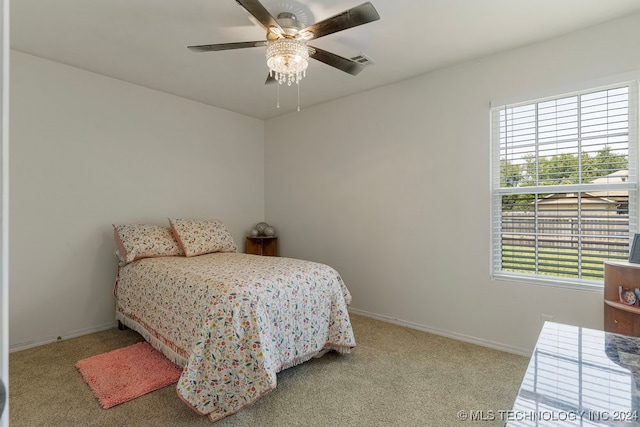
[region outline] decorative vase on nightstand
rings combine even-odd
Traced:
[[[250,237],[258,237],[262,236],[269,237],[275,237],[276,232],[274,227],[265,222],[259,222],[252,228],[249,234]]]
[[[261,234],[263,233],[265,228],[269,226],[266,222],[259,222],[254,228]]]
[[[272,237],[276,235],[274,227],[270,226],[264,227],[263,234],[268,237]]]

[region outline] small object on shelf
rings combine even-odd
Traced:
[[[265,222],[258,222],[253,228],[250,232],[250,237],[257,237],[262,236],[273,237],[277,234],[274,227]]]
[[[621,302],[626,303],[624,304],[635,306],[637,302],[637,298],[634,292],[629,289],[625,289],[622,293],[622,298]]]
[[[263,230],[263,234],[268,237],[272,237],[276,235],[274,227],[270,226],[268,226]]]

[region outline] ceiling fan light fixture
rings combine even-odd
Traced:
[[[313,49],[308,47],[304,41],[288,38],[282,38],[271,41],[267,41],[267,52],[266,50],[267,65],[270,71],[270,76],[274,77],[279,84],[287,83],[289,86],[294,83],[298,84],[306,74],[306,70],[309,62],[309,55],[314,53]]]

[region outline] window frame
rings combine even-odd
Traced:
[[[640,178],[638,173],[640,144],[638,124],[640,121],[639,80],[631,80],[562,93],[521,102],[505,103],[490,108],[490,143],[491,149],[490,164],[490,209],[490,277],[495,280],[508,280],[540,285],[575,288],[582,290],[595,290],[600,291],[603,287],[603,280],[595,280],[548,275],[521,273],[502,270],[502,196],[510,194],[532,194],[565,193],[578,191],[585,192],[585,185],[590,185],[589,190],[595,191],[619,189],[629,190],[629,230],[628,241],[630,245],[634,235],[638,230],[638,217],[640,213]],[[594,185],[585,183],[575,184],[522,187],[501,187],[501,169],[500,112],[510,108],[529,105],[602,91],[614,89],[628,87],[628,162],[629,178],[627,182]],[[536,137],[536,147],[541,143]],[[536,117],[536,128],[539,121]],[[582,120],[579,115],[577,121]]]

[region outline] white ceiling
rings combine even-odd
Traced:
[[[273,117],[296,109],[296,87],[280,87],[281,109],[276,108],[276,85],[264,85],[267,74],[264,47],[216,52],[192,53],[185,46],[242,41],[265,40],[265,30],[235,0],[11,0],[11,45],[14,49],[147,87],[262,119]],[[381,20],[314,40],[311,44],[345,57],[364,53],[376,62],[355,77],[313,60],[300,87],[301,108],[399,81],[455,63],[539,41],[640,11],[639,0],[371,0],[381,16]],[[360,4],[365,0],[264,0],[263,4],[274,16],[281,11],[297,11],[301,21],[312,24]]]

